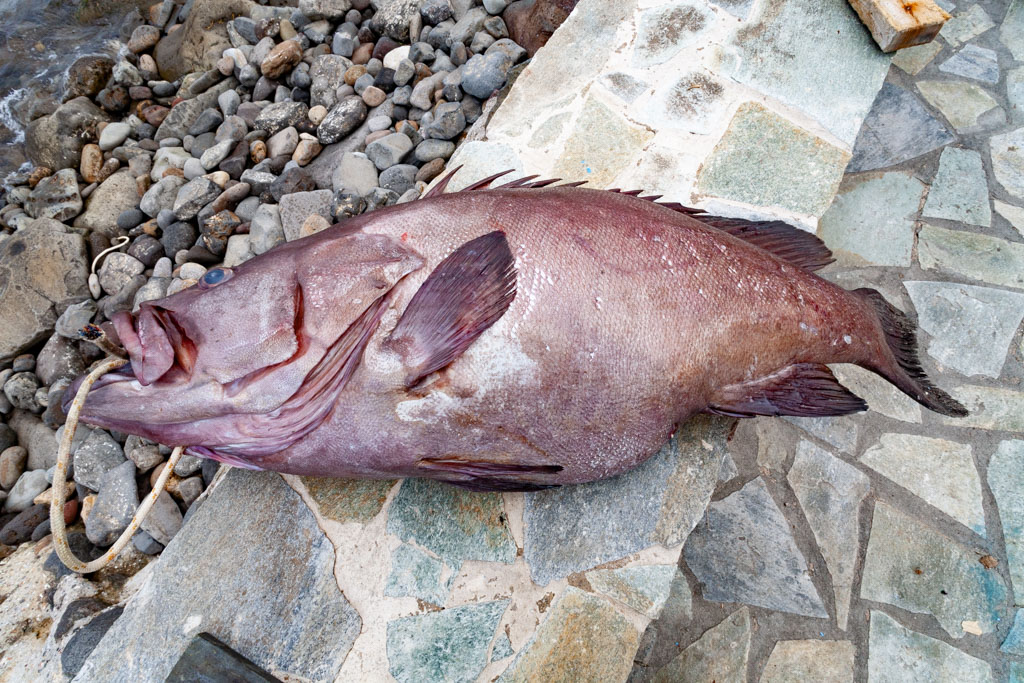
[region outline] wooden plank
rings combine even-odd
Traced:
[[[891,52],[900,49],[930,42],[938,33],[950,15],[931,0],[848,0],[863,22],[869,29],[876,42],[884,52]]]

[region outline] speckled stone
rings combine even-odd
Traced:
[[[912,612],[934,615],[941,627],[953,638],[961,638],[965,633],[963,623],[973,621],[980,633],[990,633],[996,628],[1007,593],[1006,587],[998,572],[987,569],[979,563],[975,550],[962,545],[880,500],[875,507],[861,581],[861,599],[894,605]]]
[[[784,416],[783,419],[826,442],[847,454],[854,454],[856,447],[858,430],[856,421],[848,417],[833,417],[805,418]]]
[[[759,683],[781,683],[807,681],[816,681],[832,683],[854,683],[854,662],[856,649],[852,642],[847,641],[815,640],[789,640],[777,642],[770,655],[761,675]]]
[[[932,683],[936,681],[970,681],[974,683],[990,683],[994,681],[990,665],[941,641],[908,629],[881,611],[872,610],[870,614],[870,625],[868,651],[868,680],[874,683]]]
[[[917,86],[919,91],[928,102],[937,108],[956,129],[961,132],[969,131],[977,126],[981,116],[999,105],[981,86],[964,81],[918,81]]]
[[[702,515],[716,483],[731,420],[701,416],[689,420],[681,426],[676,435],[660,452],[636,468],[611,479],[527,494],[525,498],[525,556],[535,583],[545,585],[551,581],[628,555],[656,543],[671,546],[684,541]]]
[[[954,283],[922,281],[903,282],[917,310],[919,326],[933,337],[927,347],[927,353],[940,362],[966,375],[1000,376],[1009,346],[1024,315],[1024,294],[991,288]]]
[[[1011,224],[1023,238],[1024,236],[1024,208],[1011,205],[994,199],[993,205],[996,212]],[[1024,67],[1021,72],[1024,73]],[[1024,101],[1021,106],[1024,107]]]
[[[926,186],[907,172],[894,172],[875,177],[854,177],[841,188],[832,205],[819,222],[818,234],[843,262],[862,265],[910,266],[914,241],[914,220]]]
[[[611,569],[593,570],[586,574],[587,580],[595,591],[612,598],[653,619],[657,617],[669,596],[672,583],[678,573],[678,568],[674,565],[647,565]]]
[[[501,495],[496,493],[473,493],[441,482],[424,479],[405,479],[388,511],[387,531],[406,541],[412,542],[433,552],[453,566],[459,566],[464,560],[477,560],[511,563],[516,555],[516,547],[506,522]]]
[[[703,195],[739,201],[754,205],[775,206],[800,213],[819,215],[826,211],[839,184],[850,154],[799,128],[758,103],[745,103],[738,109],[726,132],[702,167],[697,180],[698,191]],[[787,149],[787,154],[779,154],[778,149]]]
[[[881,87],[889,67],[890,57],[881,53],[849,4],[835,0],[769,0],[762,4],[760,12],[739,29],[734,39],[741,62],[734,79],[808,114],[848,145],[852,145],[862,122],[870,107],[870,99]],[[809,25],[829,27],[829,39],[815,42],[814,49],[807,49]],[[800,152],[784,155],[802,161]],[[769,144],[766,150],[774,154],[779,147]]]
[[[689,646],[656,673],[653,679],[654,683],[706,683],[710,681],[717,683],[745,683],[750,646],[751,628],[749,610],[745,607],[736,611],[716,626],[708,630],[695,642]]]
[[[1003,430],[1013,432],[1024,433],[1024,393],[997,387],[987,387],[972,385],[963,385],[952,389],[950,393],[967,408],[970,414],[961,418],[944,417],[942,422],[959,427],[972,427],[991,430]]]
[[[860,461],[905,488],[983,537],[986,533],[980,477],[975,466],[970,445],[936,438],[905,434],[885,433],[880,436],[879,442],[866,450]]]
[[[523,646],[519,654],[499,680],[505,683],[529,683],[535,681],[600,681],[625,680],[631,669],[633,656],[638,649],[640,634],[608,601],[569,586],[552,607],[531,640]]]
[[[487,652],[499,621],[508,604],[506,600],[450,608],[442,611],[406,617],[390,621],[387,626],[387,654],[390,674],[400,683],[419,683],[423,681],[443,681],[455,683],[468,683],[475,680],[487,663]]]
[[[312,477],[302,477],[302,481],[311,497],[316,503],[321,516],[341,523],[352,522],[366,523],[375,517],[383,507],[388,493],[395,484],[395,480],[354,480]]]
[[[634,67],[642,68],[664,63],[684,48],[696,42],[716,21],[716,16],[704,2],[685,1],[658,6],[642,11],[637,22],[632,61]]]
[[[512,656],[515,652],[507,635],[500,632],[492,648],[490,657],[490,661],[497,661]]]
[[[1024,289],[1024,244],[961,230],[949,230],[925,224],[920,230],[918,240],[918,255],[922,268],[965,275],[970,278],[1001,286]]]
[[[859,517],[860,506],[870,489],[869,479],[860,471],[806,440],[801,440],[787,480],[795,493],[831,575],[835,599],[837,624],[842,630],[846,628],[858,551]]]
[[[989,226],[991,222],[991,214],[987,181],[980,154],[976,151],[947,146],[942,152],[938,171],[934,179],[921,215],[927,218],[940,218],[958,221],[980,226]]]
[[[887,81],[879,93],[858,134],[847,173],[885,168],[918,157],[953,141],[954,137],[946,127],[928,111],[915,94]]]
[[[104,680],[163,680],[197,632],[209,632],[267,671],[283,671],[312,680],[334,680],[361,627],[361,619],[340,592],[334,574],[335,552],[301,498],[275,473],[257,473],[234,469],[225,476],[161,555],[160,561],[84,665]]]
[[[872,372],[854,365],[845,364],[830,366],[840,383],[868,402],[870,410],[900,421],[915,423],[922,423],[922,407],[912,399],[897,389],[890,383]]]
[[[1024,444],[1023,440],[1006,440],[1001,442],[998,448],[991,458],[988,469],[988,483],[998,507],[1006,546],[1011,581],[1014,588],[1015,604],[1024,607],[1024,522]]]
[[[411,596],[439,606],[444,604],[448,594],[448,588],[440,581],[444,566],[442,562],[413,546],[403,543],[392,553],[391,562],[392,568],[384,588],[384,595],[395,597]]]
[[[991,148],[992,167],[996,180],[1005,190],[1018,199],[1024,200],[1024,126],[1005,134],[992,137],[990,142]]]
[[[806,616],[827,618],[828,614],[809,576],[807,565],[794,540],[789,523],[774,502],[763,480],[759,477],[724,499],[710,504],[703,524],[698,525],[683,549],[686,562],[701,583],[704,599],[717,602],[738,602]]]

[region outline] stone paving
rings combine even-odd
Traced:
[[[825,275],[847,287],[873,286],[902,309],[916,308],[922,328],[922,354],[927,371],[973,411],[962,421],[932,415],[868,372],[843,365],[836,375],[873,407],[865,414],[829,419],[693,420],[650,462],[614,480],[533,494],[470,494],[432,481],[344,482],[228,471],[160,557],[133,579],[136,591],[75,680],[104,680],[145,670],[160,679],[194,634],[207,629],[270,671],[311,680],[936,681],[1024,681],[1024,405],[1021,322],[1024,317],[1024,0],[942,3],[954,16],[935,43],[899,53],[890,68],[843,0],[692,0],[680,2],[585,0],[523,74],[484,131],[456,153],[462,184],[501,168],[590,180],[596,186],[640,187],[736,215],[778,216],[818,231],[839,257]],[[583,36],[592,47],[585,55],[565,49]],[[654,27],[676,27],[667,42]]]

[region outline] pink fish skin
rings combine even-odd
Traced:
[[[846,291],[810,271],[829,262],[829,252],[812,236],[779,223],[756,224],[717,218],[623,193],[568,187],[530,187],[525,180],[505,187],[444,194],[362,215],[319,234],[280,246],[237,267],[211,273],[197,286],[114,318],[133,368],[101,378],[82,412],[86,422],[189,448],[190,452],[242,466],[298,474],[364,478],[431,477],[478,490],[528,490],[605,478],[632,468],[659,450],[680,423],[700,411],[729,415],[841,415],[867,407],[833,378],[825,363],[854,363],[873,370],[926,407],[946,415],[965,415],[964,407],[929,382],[916,357],[913,322],[871,290]]]

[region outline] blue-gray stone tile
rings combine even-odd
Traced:
[[[990,665],[982,660],[971,656],[941,641],[908,629],[883,612],[872,610],[870,616],[867,680],[873,683],[933,683],[937,681],[970,681],[974,683],[992,683],[994,679]]]
[[[443,605],[447,597],[448,590],[441,580],[444,564],[421,550],[407,544],[401,544],[391,555],[392,568],[387,580],[384,591],[385,595],[395,597],[411,596],[436,605]]]
[[[1024,656],[1024,609],[1018,609],[1015,613],[1014,621],[1010,631],[1000,647],[1002,652],[1018,656]]]
[[[998,57],[995,51],[975,45],[967,45],[940,65],[940,71],[993,84],[997,83],[999,79],[999,72]]]
[[[988,470],[988,482],[996,501],[1003,530],[1009,564],[1009,569],[1017,606],[1024,606],[1024,440],[1006,440],[1001,442],[995,454],[991,457]]]
[[[858,172],[890,167],[918,157],[948,144],[955,139],[952,133],[930,113],[916,95],[892,83],[886,82],[879,93],[858,134],[853,151],[853,155],[846,172]]]
[[[938,169],[921,215],[926,218],[939,218],[958,221],[980,226],[989,226],[991,222],[991,213],[987,180],[980,154],[973,150],[951,147],[947,147],[942,152]]]

